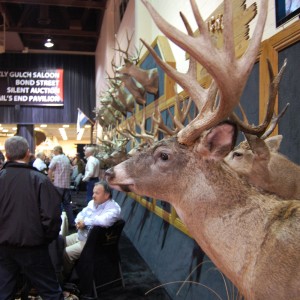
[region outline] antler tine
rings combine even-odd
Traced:
[[[174,136],[176,134],[184,127],[183,123],[187,116],[189,112],[192,103],[192,99],[190,98],[188,99],[188,103],[183,103],[181,108],[180,100],[178,94],[177,94],[175,98],[176,104],[175,108],[176,112],[174,116],[172,114],[169,109],[167,111],[170,117],[173,121],[174,127],[174,129],[169,128],[163,121],[160,111],[158,106],[155,106],[155,109],[152,115],[152,121],[158,125],[158,130],[165,134],[166,135],[170,136]]]
[[[154,113],[152,114],[152,118],[153,122],[157,124],[158,126],[158,130],[165,134],[169,136],[173,136],[176,132],[164,124],[163,120],[162,119],[160,111],[158,105],[155,109]]]
[[[135,57],[133,54],[130,59],[132,62],[133,63],[136,65],[138,65],[139,61],[140,61],[140,57],[143,46],[143,45],[139,48],[135,47],[135,51],[136,53]]]
[[[144,139],[151,142],[151,144],[154,140],[154,136],[151,135],[146,132],[145,127],[145,111],[144,109],[143,114],[142,121],[138,123],[135,119],[135,121],[136,125],[140,127],[141,132],[139,135],[134,129],[134,131],[131,129],[129,124],[127,122],[127,128],[124,130],[126,131],[135,138],[139,138]]]
[[[199,113],[202,115],[206,114],[205,113],[214,111],[217,107],[218,104],[217,103],[218,98],[217,97],[218,91],[218,87],[215,81],[213,79],[208,90],[207,99],[207,101],[205,102],[201,112]]]
[[[141,41],[154,58],[159,66],[164,69],[165,73],[176,81],[182,88],[188,92],[190,96],[194,99],[194,102],[200,112],[204,104],[202,100],[206,98],[207,93],[206,89],[202,88],[199,84],[197,80],[197,63],[195,59],[191,56],[190,57],[189,68],[187,73],[181,73],[160,59],[160,58],[149,44],[147,44],[142,38]],[[192,30],[185,16],[181,12],[180,15],[189,35],[193,35]]]
[[[126,51],[121,49],[119,41],[118,41],[116,37],[116,41],[118,48],[118,49],[115,48],[113,49],[121,53],[125,54],[126,58],[126,59],[130,59],[129,53],[128,53],[131,42],[131,41],[133,37],[134,31],[132,34],[130,38],[129,39],[128,32],[129,31],[126,31],[127,45]]]
[[[146,138],[154,139],[154,137],[153,136],[148,134],[146,131],[145,127],[146,119],[146,115],[145,108],[142,112],[142,118],[141,122],[140,122],[136,124],[140,127],[141,131],[141,137]]]
[[[187,104],[183,103],[182,108],[180,108],[180,100],[178,95],[176,95],[176,109],[177,113],[175,115],[173,119],[173,121],[177,129],[177,133],[182,129],[184,128],[184,121],[186,118],[190,110],[191,105],[193,101],[192,100],[190,96]]]
[[[204,117],[200,114],[186,127],[181,130],[178,134],[178,142],[186,144],[191,144],[196,140],[203,130],[210,128],[229,116],[232,112],[235,106],[239,103],[240,97],[252,68],[255,61],[260,44],[267,13],[268,0],[262,0],[260,3],[260,11],[254,33],[247,50],[242,58],[236,60],[232,29],[232,7],[231,0],[224,0],[224,32],[224,45],[223,49],[217,49],[212,41],[207,28],[200,14],[197,6],[194,0],[190,0],[193,12],[200,31],[200,35],[196,37],[186,34],[166,22],[156,11],[148,1],[142,0],[159,29],[172,41],[184,50],[206,69],[211,75],[216,82],[219,89],[220,96],[218,105],[212,113],[207,113]],[[198,103],[206,99],[205,94],[198,83],[192,81],[188,76],[180,74],[169,66],[160,64],[167,74],[183,87],[190,95],[200,111]],[[144,43],[147,48],[153,55],[148,46]]]
[[[197,63],[195,59],[191,56],[190,59],[188,72],[187,73],[191,75],[192,78],[196,78],[197,80]],[[189,36],[193,36],[193,32],[191,27],[187,19],[183,13],[181,12],[180,11],[180,15],[183,22],[187,31]]]
[[[285,59],[283,64],[278,74],[274,76],[273,68],[269,60],[267,60],[270,81],[269,90],[269,97],[267,105],[267,109],[266,114],[262,123],[256,126],[249,124],[245,117],[245,112],[241,109],[244,117],[244,121],[240,120],[234,112],[230,117],[239,127],[241,131],[242,131],[246,134],[251,134],[260,137],[265,133],[271,122],[275,123],[273,131],[280,117],[278,117],[276,122],[276,117],[274,117],[274,108],[276,100],[276,96],[278,91],[278,87],[284,71],[287,64],[287,60]],[[284,110],[284,113],[287,108],[287,106]],[[283,112],[281,116],[284,114]]]
[[[278,123],[280,118],[284,115],[286,111],[289,106],[289,103],[287,103],[283,110],[276,116],[274,115],[272,119],[269,127],[265,132],[260,138],[262,139],[266,139],[273,131]]]

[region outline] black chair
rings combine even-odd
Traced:
[[[86,295],[87,299],[97,299],[98,297],[97,290],[119,285],[125,286],[121,267],[118,243],[125,223],[125,220],[118,220],[115,224],[108,228],[104,228],[99,226],[94,226],[90,231],[85,245],[79,259],[76,264],[74,269],[79,279],[78,284],[82,300]]]

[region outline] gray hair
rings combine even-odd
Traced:
[[[94,155],[96,151],[95,147],[88,147],[84,150],[87,152],[92,155]]]
[[[103,180],[99,180],[101,181],[95,183],[94,186],[102,185],[106,194],[107,192],[110,196],[111,199],[112,195],[112,190],[107,182],[108,181]]]
[[[27,141],[24,137],[18,136],[14,136],[9,138],[5,141],[5,145],[6,156],[8,160],[12,161],[22,159],[25,157],[27,152],[29,148],[29,145]]]
[[[61,146],[58,145],[54,147],[53,150],[53,151],[57,151],[59,154],[63,154],[63,150]]]
[[[41,158],[46,155],[45,154],[44,152],[38,152],[36,155],[37,158]]]

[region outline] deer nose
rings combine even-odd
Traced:
[[[114,178],[114,171],[113,167],[111,168],[110,168],[105,171],[105,175],[106,179],[110,179]]]

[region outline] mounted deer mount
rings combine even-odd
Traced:
[[[266,115],[262,123],[256,126],[250,125],[243,110],[242,113],[244,120],[240,121],[234,114],[233,119],[245,134],[246,140],[242,142],[227,156],[225,160],[229,166],[233,168],[239,175],[246,179],[249,183],[262,190],[275,194],[284,199],[295,199],[300,200],[300,188],[298,184],[300,177],[300,166],[292,162],[278,152],[282,138],[280,135],[269,137],[275,128],[279,120],[285,112],[288,104],[284,109],[277,117],[274,113],[274,107],[280,81],[287,62],[285,60],[283,65],[277,76],[274,76],[272,66],[268,60],[268,66],[270,82],[268,106],[266,111]]]
[[[128,77],[128,76],[134,79],[134,81],[138,83],[144,88],[146,92],[153,94],[157,94],[158,90],[159,79],[158,72],[157,68],[146,70],[143,69],[138,66],[141,49],[136,51],[137,54],[135,56],[129,54],[129,49],[130,45],[133,35],[129,38],[127,34],[127,46],[126,50],[122,50],[119,43],[116,38],[116,42],[119,47],[115,50],[126,56],[119,59],[124,61],[124,63],[115,69],[116,75],[122,78],[123,76]]]
[[[233,169],[248,182],[259,189],[275,194],[284,199],[293,199],[300,200],[300,189],[299,185],[300,175],[300,166],[292,162],[286,157],[278,152],[282,139],[282,135],[277,135],[263,139],[253,136],[249,139],[250,143],[246,141],[241,142],[233,151],[229,153],[225,160],[229,166]]]
[[[114,97],[120,101],[123,105],[126,112],[130,112],[133,113],[135,108],[135,100],[133,95],[125,88],[123,83],[120,81],[112,81],[111,83],[113,87],[113,93]]]
[[[117,137],[117,130],[112,128],[112,125],[105,129],[105,134],[100,138],[98,138],[98,145],[101,150],[99,152],[97,157],[100,159],[101,165],[101,169],[106,169],[115,165],[127,159],[128,157],[126,147],[127,144],[130,139],[127,137],[123,138]]]
[[[136,102],[141,105],[145,105],[146,103],[146,91],[144,87],[132,77],[126,74],[121,74],[117,73],[116,75],[116,79],[122,81],[127,89],[133,96],[134,97]]]
[[[233,113],[235,107],[239,104],[241,95],[258,53],[268,9],[268,0],[260,1],[259,13],[253,35],[246,53],[237,60],[233,39],[232,0],[224,0],[224,13],[223,48],[217,49],[214,44],[194,0],[190,2],[200,33],[199,37],[193,37],[187,25],[188,34],[185,34],[166,22],[155,10],[150,3],[143,0],[155,23],[166,36],[183,49],[209,72],[213,79],[210,89],[203,89],[191,71],[183,75],[162,62],[151,47],[147,45],[148,49],[168,75],[184,88],[197,106],[199,113],[197,117],[170,139],[164,139],[113,168],[106,171],[106,177],[112,187],[119,190],[164,200],[172,204],[193,237],[215,264],[235,285],[246,299],[298,299],[300,294],[300,236],[300,202],[295,200],[281,201],[275,196],[262,193],[243,180],[223,160],[233,148],[237,131],[235,125],[224,121]],[[215,103],[216,88],[219,94],[217,103]]]
[[[113,85],[115,89],[118,89],[118,87],[124,86],[126,88],[126,92],[122,87],[122,94],[117,94],[122,97],[125,93],[127,93],[126,99],[127,97],[128,99],[128,94],[131,94],[132,96],[130,100],[133,98],[137,104],[143,105],[146,104],[146,92],[143,86],[139,83],[133,78],[127,75],[118,73],[117,70],[119,67],[115,64],[114,59],[111,63],[112,69],[114,73],[114,77],[112,77],[108,76],[108,81],[109,79],[111,85]],[[126,103],[126,105],[129,105],[129,103]],[[118,93],[121,91],[119,89]],[[130,107],[132,105],[130,102]],[[121,98],[120,101],[122,102]]]
[[[144,87],[146,91],[152,94],[157,94],[158,90],[158,81],[159,77],[158,76],[158,72],[157,68],[150,69],[148,70],[144,70],[139,67],[132,62],[132,61],[128,59],[124,59],[125,62],[123,66],[117,69],[117,72],[120,74],[127,75],[132,77]]]
[[[115,93],[113,88],[109,88],[100,98],[100,104],[104,106],[108,106],[108,105],[112,107],[116,110],[117,110],[125,116],[127,115],[127,111],[125,106],[124,105],[121,101],[119,101],[118,97],[115,96]]]
[[[112,107],[111,104],[103,104],[100,106],[95,108],[93,111],[94,112],[99,123],[103,128],[106,128],[113,124],[116,125],[121,121],[122,117],[122,116],[121,112]]]

